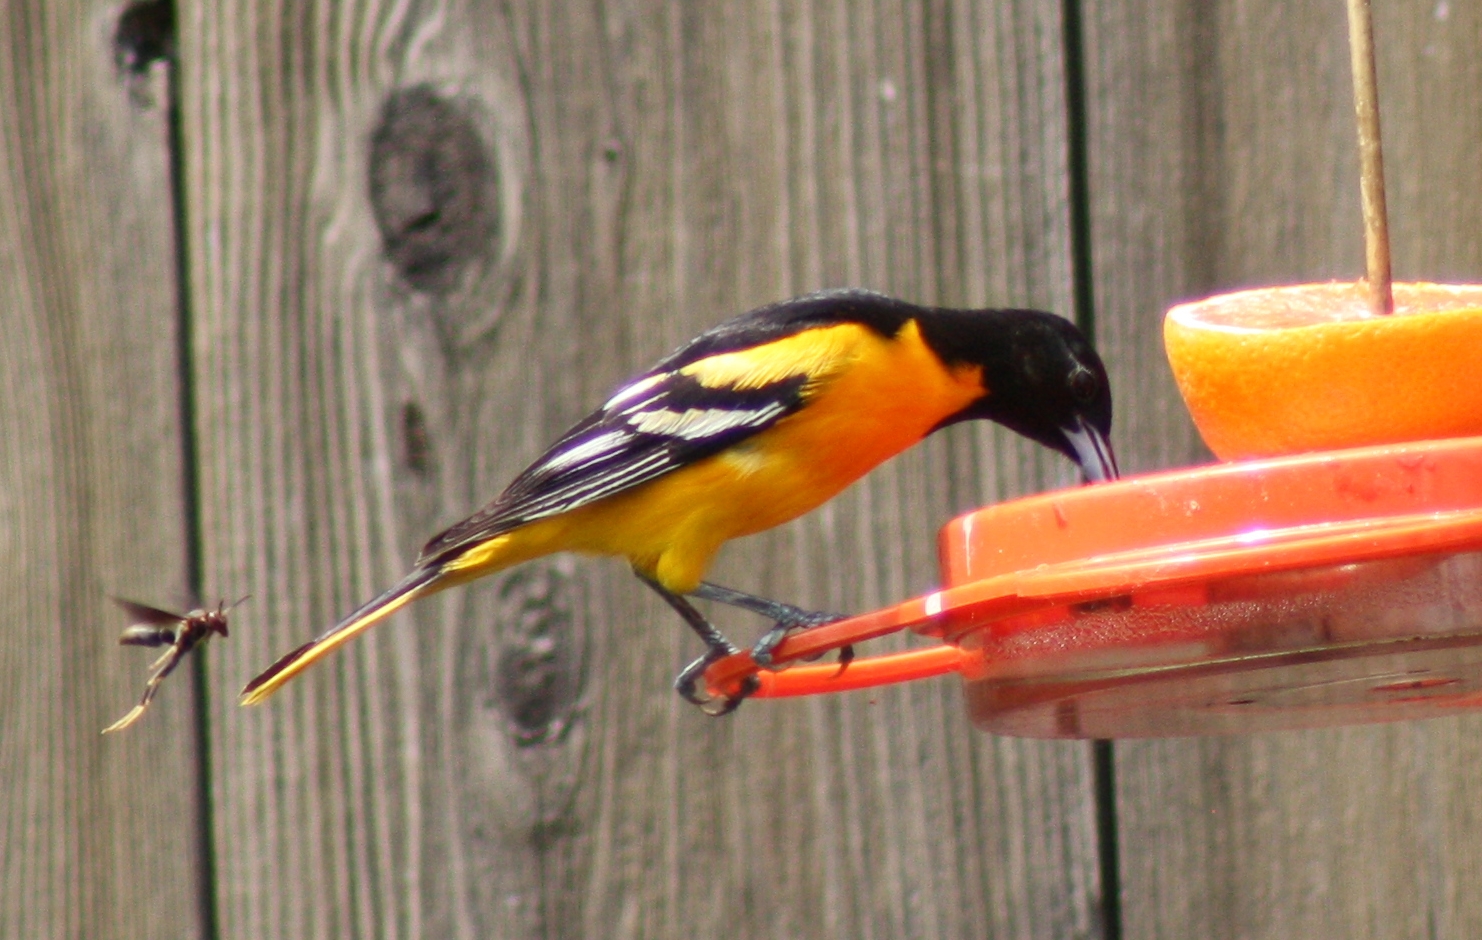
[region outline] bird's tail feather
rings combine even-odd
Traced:
[[[449,585],[439,577],[442,573],[437,566],[419,567],[397,584],[361,607],[328,631],[283,656],[246,685],[241,693],[240,705],[252,705],[262,701],[299,673],[340,646],[412,601]]]

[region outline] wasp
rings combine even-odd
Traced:
[[[103,730],[104,734],[124,729],[134,723],[146,710],[162,682],[192,650],[215,634],[228,637],[227,612],[246,598],[228,606],[223,600],[215,609],[196,609],[184,614],[164,610],[130,600],[114,597],[114,601],[134,619],[135,623],[124,630],[119,639],[119,644],[152,647],[169,646],[154,663],[140,702],[121,718]]]

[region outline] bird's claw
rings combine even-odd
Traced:
[[[751,654],[753,660],[759,668],[774,670],[779,669],[774,659],[775,650],[789,634],[796,630],[819,626],[847,619],[845,615],[823,612],[803,611],[799,610],[796,614],[779,621],[758,640],[752,649]],[[841,671],[853,658],[853,646],[847,646],[840,649],[840,661]]]
[[[855,657],[855,650],[853,644],[846,644],[838,649],[838,670],[835,674],[835,678],[843,674]]]
[[[715,696],[698,691],[706,671],[710,665],[739,650],[734,649],[714,648],[686,666],[675,679],[674,686],[676,693],[710,717],[721,717],[734,711],[744,700],[755,692],[761,683],[755,674],[747,675],[742,681],[739,691],[733,696]]]

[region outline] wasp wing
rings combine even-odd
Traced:
[[[137,602],[117,597],[110,597],[114,602],[129,614],[136,624],[156,625],[176,624],[186,619],[185,615],[164,610]]]

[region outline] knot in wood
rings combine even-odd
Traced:
[[[507,577],[500,589],[500,631],[502,635],[496,663],[495,688],[497,699],[512,727],[516,743],[527,746],[558,738],[569,722],[580,693],[580,679],[573,634],[573,614],[569,589],[570,575],[559,562],[535,562],[516,570]]]
[[[466,109],[425,84],[393,92],[385,103],[370,143],[369,195],[387,259],[412,288],[434,294],[446,294],[457,286],[460,274],[468,261],[489,256],[498,234],[496,172],[480,133]]]

